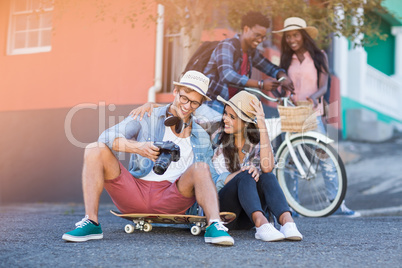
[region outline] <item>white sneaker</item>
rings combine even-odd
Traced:
[[[285,225],[281,226],[280,231],[283,235],[284,235],[285,239],[296,241],[299,241],[303,239],[303,237],[301,233],[298,230],[295,223],[293,222],[287,222]]]
[[[270,242],[284,240],[285,238],[285,236],[275,228],[272,224],[268,223],[264,224],[259,227],[256,227],[256,229],[255,238],[263,241]]]

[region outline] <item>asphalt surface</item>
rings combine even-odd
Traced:
[[[294,218],[304,237],[302,242],[283,242],[269,243],[255,240],[253,230],[239,231],[229,231],[235,240],[235,247],[222,247],[205,244],[202,236],[192,236],[188,228],[172,228],[154,227],[151,233],[137,232],[133,234],[126,234],[123,228],[128,221],[116,217],[109,213],[109,209],[115,209],[113,204],[100,204],[100,219],[104,235],[103,240],[80,243],[68,243],[61,239],[62,234],[73,229],[75,223],[84,216],[84,208],[82,204],[4,204],[0,206],[0,267],[79,267],[83,266],[98,267],[154,266],[169,267],[175,266],[208,267],[214,266],[223,267],[233,266],[246,267],[255,267],[273,265],[280,265],[284,267],[401,267],[402,259],[401,249],[402,229],[402,176],[400,171],[402,155],[402,134],[388,141],[376,144],[350,141],[342,141],[334,145],[344,160],[348,177],[348,189],[345,202],[349,207],[362,213],[363,217],[357,218]]]
[[[138,232],[127,234],[122,229],[128,221],[113,216],[108,211],[114,205],[102,205],[100,215],[102,221],[104,236],[103,240],[80,243],[69,243],[60,239],[63,233],[74,228],[74,223],[82,218],[83,205],[51,204],[29,204],[31,205],[1,206],[0,223],[0,267],[79,267],[83,266],[96,267],[158,266],[165,267],[181,266],[200,267],[258,267],[272,265],[287,267],[400,267],[402,261],[401,244],[402,235],[400,224],[402,217],[394,216],[385,217],[337,218],[296,218],[297,224],[305,239],[300,242],[264,242],[254,239],[252,230],[230,232],[235,239],[235,245],[231,247],[223,247],[204,244],[202,236],[192,236],[188,228],[173,228],[155,227],[150,233]]]
[[[402,216],[402,137],[401,133],[397,133],[393,138],[385,142],[379,143],[370,143],[350,141],[343,141],[336,145],[343,160],[344,160],[347,173],[348,183],[347,193],[345,199],[349,207],[359,211],[365,216],[398,215]]]
[[[332,146],[336,149],[343,160],[347,172],[348,186],[345,200],[348,207],[359,212],[365,216],[402,215],[402,132],[395,132],[393,138],[384,142],[374,143],[346,140],[342,140],[337,130],[329,126],[327,130],[328,134],[335,142]],[[278,111],[265,105],[264,110],[267,117],[278,117]]]

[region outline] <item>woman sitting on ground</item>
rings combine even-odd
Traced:
[[[272,173],[275,163],[273,152],[266,127],[263,106],[257,97],[245,91],[235,94],[228,102],[218,96],[218,100],[226,104],[222,120],[217,130],[212,134],[211,138],[217,147],[214,151],[213,162],[216,171],[221,175],[216,183],[220,202],[220,210],[234,212],[238,216],[235,221],[229,224],[234,229],[249,229],[256,226],[255,238],[265,241],[277,241],[285,239],[292,240],[302,240],[302,236],[292,218],[289,207],[275,175]],[[281,227],[279,232],[269,221],[266,216],[268,210],[276,217]]]

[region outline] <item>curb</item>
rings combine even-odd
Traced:
[[[360,210],[357,212],[360,212],[362,217],[382,216],[402,216],[402,206],[395,206],[397,207],[380,208],[376,209],[364,210]]]

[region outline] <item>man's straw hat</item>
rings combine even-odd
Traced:
[[[197,71],[191,70],[189,71],[188,71],[181,77],[180,82],[173,82],[174,85],[183,86],[191,89],[206,97],[207,100],[211,101],[211,100],[207,95],[209,84],[209,78],[207,77],[203,74]]]

